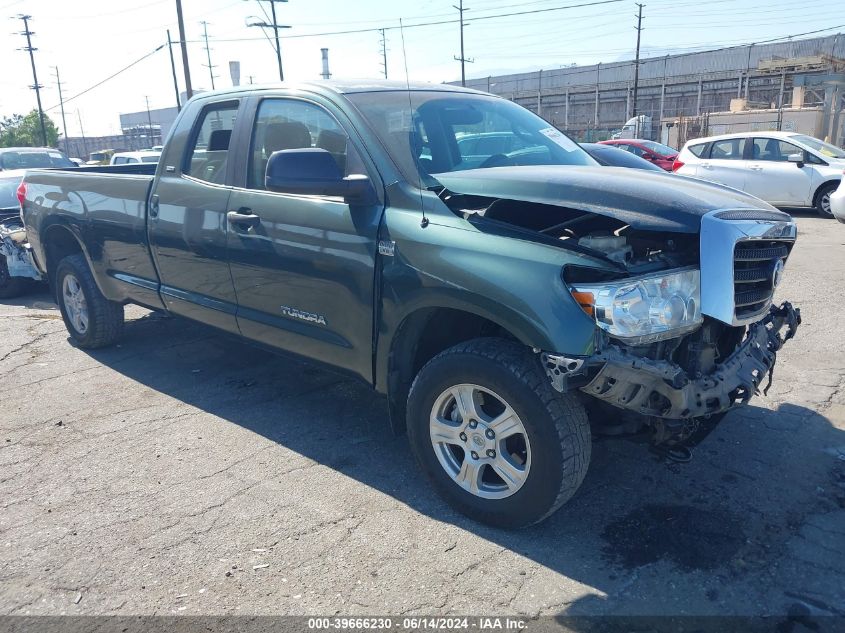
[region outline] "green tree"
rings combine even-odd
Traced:
[[[0,147],[39,147],[43,145],[38,111],[34,109],[27,115],[14,114],[10,117],[4,117],[0,122]],[[44,117],[47,139],[47,146],[56,147],[58,140],[58,129],[51,119],[45,113]]]

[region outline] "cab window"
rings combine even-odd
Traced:
[[[320,148],[329,152],[344,175],[363,172],[363,166],[347,135],[334,118],[323,108],[313,103],[292,99],[266,99],[259,106],[252,135],[248,173],[248,188],[264,190],[266,166],[271,155],[276,151],[307,148]]]
[[[234,126],[238,108],[238,102],[211,105],[203,112],[198,125],[194,132],[193,141],[189,146],[185,165],[183,167],[183,173],[203,181],[219,184],[224,184],[231,137]]]

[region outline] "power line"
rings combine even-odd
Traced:
[[[164,43],[155,48],[154,50],[137,59],[126,66],[75,95],[64,100],[64,104],[76,99],[93,90],[145,60],[164,48],[168,44]],[[60,103],[45,109],[46,113],[56,108],[60,107]]]
[[[549,8],[499,14],[479,16],[466,19],[467,24],[485,20],[506,17],[510,17],[547,12],[619,3],[626,0],[598,0],[595,1]],[[377,27],[335,31],[289,35],[287,39],[323,36],[341,35],[378,32],[382,30],[400,30],[401,26],[384,26]],[[438,20],[406,25],[403,27],[406,29],[459,23],[461,19],[450,19],[448,20]],[[219,38],[215,41],[222,42],[257,41],[261,38]],[[200,42],[203,40],[188,40],[188,42]]]
[[[27,46],[22,49],[29,52],[31,62],[34,84],[30,87],[35,90],[37,102],[40,125],[42,136],[42,146],[47,147],[47,136],[44,118],[44,112],[40,97],[40,90],[43,86],[38,83],[36,68],[34,58],[34,51],[38,50],[31,45],[31,36],[35,33],[29,30],[28,21],[32,17],[28,15],[21,14],[17,17],[22,20],[24,24],[24,31],[19,34],[26,36]]]

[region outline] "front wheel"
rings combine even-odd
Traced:
[[[524,527],[545,519],[572,497],[584,479],[590,459],[591,446],[589,426],[584,408],[575,396],[554,392],[537,358],[528,348],[509,341],[493,338],[472,340],[444,351],[423,367],[412,386],[408,403],[408,434],[412,449],[419,464],[448,503],[473,519],[499,527],[512,528]]]
[[[837,189],[838,183],[833,183],[825,186],[817,192],[815,206],[818,213],[823,217],[830,218],[834,217],[831,208],[831,202],[830,200],[831,194]]]
[[[123,306],[104,297],[97,286],[85,258],[80,253],[65,257],[59,263],[56,270],[56,281],[57,301],[66,327],[71,337],[79,347],[90,349],[108,346],[117,340],[122,333],[124,318]]]

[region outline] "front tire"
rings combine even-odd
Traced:
[[[57,301],[66,327],[71,337],[79,347],[89,349],[101,348],[110,345],[121,337],[124,321],[124,313],[122,304],[110,301],[103,296],[96,284],[84,256],[79,253],[65,257],[59,263],[56,270],[56,285]]]
[[[833,213],[831,209],[830,196],[838,188],[838,183],[830,183],[830,184],[823,186],[816,195],[815,207],[818,214],[826,218],[834,218]]]
[[[420,466],[446,501],[457,510],[478,521],[499,527],[516,528],[528,526],[548,517],[573,496],[586,475],[591,453],[590,428],[584,408],[576,396],[554,392],[536,355],[522,345],[501,339],[474,339],[442,352],[423,367],[412,385],[408,401],[408,433],[411,447]]]

